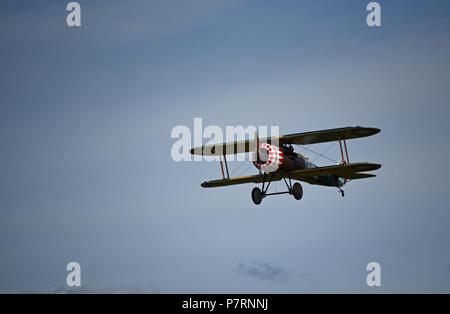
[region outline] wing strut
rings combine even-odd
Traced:
[[[224,180],[225,180],[225,178],[224,173],[222,160],[220,154],[219,157],[220,163],[222,175]]]
[[[226,171],[228,179],[230,179],[230,177],[227,163],[226,156],[225,154],[223,155],[226,169]]]
[[[346,146],[346,141],[344,138],[343,143],[344,141],[344,145],[347,161],[347,163],[350,163],[348,155],[347,144]]]
[[[344,150],[343,148],[341,140],[339,140],[340,151],[342,160],[343,165],[344,164],[349,163],[349,160],[347,147],[345,138],[342,140],[344,144]],[[344,157],[344,151],[345,152],[346,160]]]
[[[220,163],[222,175],[224,180],[226,179],[230,179],[230,178],[227,162],[225,154],[224,156],[223,154],[224,160],[227,176],[227,178],[225,178],[225,176],[224,172],[222,159],[220,155],[219,156]]]
[[[342,163],[345,164],[351,163],[349,161],[349,160],[347,147],[345,138],[343,138],[344,148],[345,153],[346,157],[346,159],[345,161],[341,140],[339,140],[340,150],[341,155],[342,159]],[[341,192],[342,196],[344,196],[344,191],[338,186],[339,191]],[[347,182],[347,178],[344,178],[344,184],[348,183]]]

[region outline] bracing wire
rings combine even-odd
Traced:
[[[251,163],[249,164],[248,165],[238,176],[237,174],[238,177],[245,173],[246,171],[250,169],[250,167],[254,164]]]
[[[245,162],[243,161],[241,162],[240,162],[239,166],[238,166],[234,169],[231,171],[231,175],[235,173],[236,173],[236,171],[240,169]]]
[[[312,162],[316,161],[318,158],[323,157],[324,157],[324,154],[328,151],[333,147],[334,147],[334,144],[335,146],[337,142],[332,143],[327,149],[326,149],[319,155],[321,156],[317,156]],[[337,163],[337,161],[334,161],[333,159],[333,161]]]
[[[325,158],[326,159],[335,163],[337,163],[339,162],[335,160],[324,155],[327,152],[335,145],[336,145],[337,142],[334,142],[329,146],[321,153],[319,153],[306,147],[306,146],[298,144],[294,144],[299,146],[302,148],[306,151],[308,151],[317,155],[318,156],[311,161],[314,162],[321,157]],[[245,162],[241,162],[239,166],[232,170],[231,173],[232,174],[236,173],[242,166],[244,163]],[[246,172],[252,165],[252,163],[250,163],[244,170],[240,172],[238,176],[240,176]]]
[[[314,160],[314,161],[321,157],[325,158],[326,159],[335,163],[339,163],[337,161],[324,155],[323,154],[333,147],[336,143],[335,141],[334,143],[329,146],[323,153],[319,153],[308,148],[302,145],[298,144],[295,144],[301,147],[307,151],[311,152],[317,155],[318,155]]]

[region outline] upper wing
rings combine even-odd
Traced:
[[[358,179],[372,177],[376,175],[361,173],[358,172],[363,172],[375,170],[379,169],[381,166],[380,164],[368,163],[350,163],[348,164],[321,167],[297,170],[290,172],[290,178],[303,181],[308,181],[308,178],[316,176],[327,175],[335,175],[342,178],[351,179]]]
[[[301,133],[291,134],[277,137],[260,139],[260,143],[266,143],[278,145],[289,144],[298,144],[302,145],[320,143],[348,139],[360,138],[370,136],[378,133],[381,129],[356,126],[358,127],[348,127]],[[239,141],[226,143],[207,145],[191,149],[189,153],[199,155],[215,155],[217,156],[231,154],[236,154],[248,152],[255,150],[255,140],[247,140],[243,141]]]
[[[320,143],[334,141],[351,139],[365,137],[369,136],[374,135],[380,132],[381,130],[377,128],[363,127],[358,126],[356,127],[348,127],[332,129],[317,131],[301,133],[286,135],[280,137],[280,143],[285,144],[298,144],[303,145]]]

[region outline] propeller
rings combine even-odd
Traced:
[[[261,174],[261,166],[260,153],[260,149],[259,138],[258,131],[255,131],[256,147],[256,162],[258,166],[259,174],[260,176]]]

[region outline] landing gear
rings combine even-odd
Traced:
[[[302,187],[300,183],[296,182],[293,186],[292,189],[292,193],[294,197],[296,200],[300,200],[301,199],[303,195],[303,191]]]
[[[254,204],[259,205],[262,201],[262,191],[258,187],[254,187],[251,194]]]
[[[344,192],[341,187],[341,186],[345,185],[345,181],[343,185],[338,176],[334,176],[336,186],[339,190],[339,193],[340,191],[342,197],[344,197]]]
[[[286,173],[276,174],[281,176],[286,184],[288,191],[283,192],[267,193],[269,187],[272,180],[276,173],[270,173],[269,178],[266,186],[266,178],[267,174],[263,172],[263,180],[262,189],[257,187],[253,188],[251,193],[252,201],[257,205],[261,204],[263,198],[270,195],[289,194],[293,195],[295,199],[300,200],[303,195],[303,189],[300,183],[296,182],[293,186],[290,177],[288,172],[287,174],[288,182],[285,177]]]

